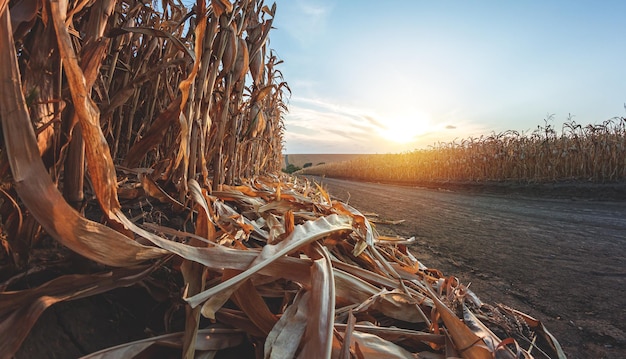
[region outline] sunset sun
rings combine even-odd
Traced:
[[[430,124],[430,119],[428,115],[421,113],[414,113],[410,114],[407,114],[400,116],[391,117],[384,123],[384,127],[380,133],[383,137],[391,141],[399,143],[408,143],[416,140],[418,136],[428,132]]]

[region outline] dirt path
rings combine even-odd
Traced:
[[[336,197],[349,203],[362,211],[372,211],[387,219],[406,219],[404,223],[393,226],[379,225],[378,229],[383,233],[417,237],[413,252],[425,265],[459,277],[463,283],[471,283],[471,287],[484,302],[501,303],[523,311],[540,319],[559,340],[569,358],[626,358],[626,202],[561,199],[547,199],[543,197],[423,189],[410,187],[316,178]]]

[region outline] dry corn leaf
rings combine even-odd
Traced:
[[[424,322],[424,318],[415,310],[418,303],[419,302],[409,295],[397,289],[391,291],[383,290],[369,298],[355,309],[354,310],[355,313],[372,310],[377,310],[389,317],[399,320],[415,323]]]
[[[559,359],[565,359],[566,356],[561,347],[558,341],[545,327],[542,322],[524,313],[514,309],[504,306],[500,306],[503,310],[512,314],[516,316],[523,318],[527,325],[534,330],[538,334],[544,337],[544,338],[551,348],[556,354]]]
[[[14,34],[13,34],[16,39],[20,39],[22,34],[26,33],[31,28],[38,11],[41,6],[39,0],[22,0],[20,1],[16,1],[10,10],[11,14],[11,24]],[[0,4],[0,12],[3,10]],[[19,28],[23,25],[23,30]]]
[[[486,345],[491,352],[495,353],[498,358],[507,359],[515,359],[517,356],[506,347],[501,345],[502,341],[477,318],[467,307],[464,302],[462,303],[463,319],[464,324],[486,343]]]
[[[265,302],[255,287],[251,280],[246,280],[239,286],[238,290],[234,292],[234,300],[237,305],[259,329],[265,337],[270,332],[278,320],[278,318],[270,311]]]
[[[240,283],[271,263],[305,245],[335,233],[348,231],[352,231],[352,221],[351,217],[335,215],[331,215],[326,217],[322,217],[315,221],[296,226],[292,234],[281,242],[275,245],[266,245],[262,250],[258,257],[253,261],[248,269],[240,274],[226,281],[195,296],[184,299],[194,307],[202,303],[211,297],[223,291],[230,290],[234,291],[233,287]]]
[[[226,323],[230,326],[242,330],[251,337],[262,338],[266,334],[259,330],[257,326],[250,320],[246,317],[245,313],[233,309],[223,308],[218,312],[216,314],[216,320],[220,323]]]
[[[227,0],[214,0],[216,1],[211,1],[212,8],[216,15],[218,17],[223,16],[222,15],[231,13],[233,10],[233,5]]]
[[[342,339],[341,348],[338,357],[340,359],[351,359],[350,346],[352,339],[352,333],[354,329],[356,322],[356,317],[353,315],[352,310],[350,310],[347,321],[347,325],[343,325],[343,335]],[[336,330],[341,330],[336,325],[335,326]],[[337,343],[332,343],[335,345]]]
[[[360,332],[374,334],[386,340],[397,342],[407,341],[440,344],[445,344],[445,336],[430,333],[422,332],[399,328],[391,327],[384,327],[373,325],[355,324],[353,327],[354,330],[358,330]],[[342,331],[347,329],[347,325],[338,323],[334,325],[337,330]]]
[[[128,343],[109,348],[81,357],[81,359],[113,359],[122,358],[153,357],[159,355],[158,347],[177,348],[182,348],[184,333],[181,332],[177,333],[172,333]],[[215,327],[198,330],[196,336],[194,350],[204,352],[208,351],[215,352],[223,349],[235,347],[243,343],[245,339],[245,333],[240,330],[235,329]]]
[[[264,359],[294,358],[303,336],[307,325],[307,317],[314,314],[308,312],[308,303],[311,298],[309,291],[301,290],[296,296],[292,304],[288,306],[284,313],[268,335],[265,341],[264,348]]]
[[[188,183],[191,197],[195,203],[195,207],[198,213],[196,224],[196,236],[202,237],[209,242],[215,242],[215,229],[210,218],[210,214],[206,200],[198,183],[194,179],[190,179]],[[203,291],[205,287],[206,275],[205,267],[201,264],[187,259],[184,259],[181,265],[181,270],[185,284],[185,295],[194,295]],[[191,359],[195,356],[197,334],[199,326],[200,312],[200,308],[191,308],[188,304],[185,308],[186,315],[183,342],[183,358]],[[201,247],[206,247],[206,242],[192,237],[188,244],[192,246]]]
[[[119,209],[120,205],[117,196],[117,183],[116,174],[109,148],[100,126],[100,113],[90,95],[90,91],[86,86],[85,75],[79,65],[77,55],[73,47],[70,35],[65,23],[68,4],[66,0],[50,2],[51,13],[58,44],[59,51],[69,86],[76,115],[79,121],[84,139],[87,164],[95,193],[102,210],[111,220],[115,220],[111,213],[111,209]]]
[[[231,269],[242,271],[250,267],[251,263],[260,256],[260,250],[242,250],[227,248],[214,243],[215,247],[209,248],[201,248],[188,246],[175,242],[165,241],[170,243],[171,252],[184,256],[203,264],[208,268],[216,270]],[[310,272],[311,260],[307,259],[284,256],[271,263],[259,271],[258,274],[277,278],[282,278],[310,286]],[[153,224],[146,224],[145,226],[156,231],[168,233],[170,230],[172,235],[184,237],[193,238],[193,234],[176,231],[160,226]],[[284,269],[289,267],[289,271]]]
[[[268,85],[259,89],[253,93],[252,98],[252,103],[255,104],[262,101],[267,96],[268,96],[275,87],[274,85]]]
[[[180,110],[180,106],[182,102],[182,94],[173,101],[167,107],[154,121],[144,136],[129,149],[124,161],[124,166],[131,167],[137,166],[148,152],[161,144],[165,135],[170,126],[176,124],[179,117]]]
[[[386,224],[395,225],[400,224],[405,222],[407,220],[387,220],[383,219],[374,218],[368,220],[372,223],[381,224]]]
[[[8,9],[9,1],[10,0],[0,0],[0,16],[4,15],[5,11]],[[11,21],[10,18],[9,21]]]
[[[174,209],[178,210],[182,210],[185,206],[181,203],[172,197],[167,193],[152,179],[147,175],[139,174],[138,176],[140,180],[142,188],[149,196],[157,199],[162,203],[168,203],[172,205]]]
[[[335,285],[332,266],[329,255],[324,247],[318,241],[311,244],[311,251],[314,257],[320,257],[314,260],[311,270],[311,280],[312,284],[310,293],[311,297],[308,304],[308,312],[316,315],[308,315],[301,357],[316,358],[327,358],[331,355],[333,339],[333,325],[335,317]]]
[[[344,203],[335,201],[331,204],[333,209],[336,213],[348,215],[354,218],[355,225],[355,229],[359,234],[359,240],[353,251],[353,256],[357,257],[369,246],[374,246],[374,232],[367,218],[356,209]],[[328,201],[330,199],[327,193],[326,195]]]
[[[108,37],[115,37],[123,34],[130,33],[134,33],[147,35],[155,37],[165,38],[169,40],[177,49],[189,57],[193,61],[195,61],[197,56],[194,52],[189,50],[181,41],[180,39],[174,36],[170,33],[158,29],[145,27],[122,27],[116,28],[110,30],[107,34]]]
[[[360,304],[380,291],[380,288],[372,285],[348,273],[341,270],[335,269],[333,272],[335,281],[337,302],[343,305]]]
[[[464,359],[489,359],[493,357],[491,353],[482,339],[474,334],[438,297],[429,287],[428,293],[441,317],[454,344],[455,349],[459,352]]]
[[[350,337],[351,341],[350,346],[358,358],[379,359],[415,359],[415,356],[405,349],[397,345],[390,341],[381,338],[373,334],[365,333],[354,330]],[[332,353],[332,357],[335,358],[339,356],[338,352]]]

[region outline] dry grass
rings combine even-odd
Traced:
[[[626,180],[626,117],[610,119],[599,125],[582,126],[572,121],[566,122],[560,134],[546,121],[545,127],[538,126],[537,130],[528,135],[510,131],[483,137],[466,139],[459,142],[439,143],[428,149],[399,154],[373,155],[346,162],[329,164],[305,169],[298,173],[341,178],[349,178],[374,181],[410,182],[415,183],[451,181],[462,182],[512,181],[519,183],[535,183],[578,180],[602,183],[622,181]]]

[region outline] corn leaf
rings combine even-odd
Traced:
[[[132,358],[146,356],[153,356],[159,354],[158,347],[179,348],[183,347],[183,341],[184,333],[178,332],[145,339],[112,347],[81,357],[81,359],[105,359]],[[216,352],[223,349],[235,347],[244,342],[245,336],[241,330],[215,327],[198,330],[196,336],[194,350],[205,352],[207,351]]]
[[[303,290],[298,293],[293,302],[286,310],[267,337],[264,347],[264,358],[268,359],[275,358],[294,358],[307,326],[307,318],[314,313],[308,313],[308,303],[311,298],[311,294]]]
[[[327,217],[322,217],[315,221],[296,226],[293,233],[281,242],[275,245],[266,245],[259,255],[247,270],[236,276],[218,285],[192,297],[185,299],[194,307],[205,301],[209,298],[238,284],[260,270],[281,257],[294,251],[299,248],[316,240],[321,239],[334,233],[348,231],[352,231],[352,222],[351,217],[335,215],[331,215]]]
[[[350,337],[351,341],[350,346],[355,353],[357,357],[371,359],[413,359],[416,357],[405,349],[391,342],[381,338],[373,334],[364,333],[354,330]],[[333,353],[333,357],[337,357],[338,354]]]
[[[320,259],[314,260],[311,270],[311,279],[312,283],[311,294],[308,305],[309,307],[308,312],[316,315],[308,315],[303,348],[302,350],[307,357],[316,358],[326,358],[330,357],[332,349],[333,327],[335,316],[335,284],[333,276],[333,271],[329,255],[323,247],[317,241],[311,244],[313,254]]]

